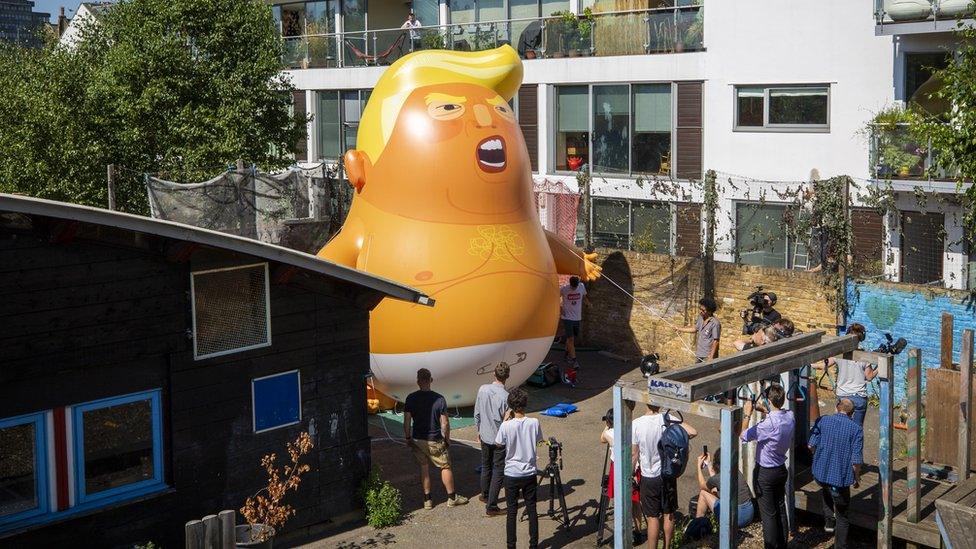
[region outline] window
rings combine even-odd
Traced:
[[[774,87],[752,86],[736,86],[735,91],[735,129],[740,130],[758,130],[762,129],[791,131],[829,131],[829,85],[813,86],[802,86],[778,86]]]
[[[556,143],[555,166],[559,171],[575,171],[592,159],[594,173],[610,175],[652,174],[670,176],[671,170],[672,130],[673,126],[672,85],[668,84],[625,84],[582,86],[560,86],[556,88]]]
[[[258,433],[282,427],[296,424],[301,421],[301,405],[300,374],[298,370],[252,379],[253,431]]]
[[[736,207],[735,249],[738,262],[743,264],[758,265],[782,268],[807,267],[813,258],[809,258],[806,244],[796,242],[797,238],[791,234],[788,224],[789,214],[788,208],[784,205],[749,203],[738,203]]]
[[[118,498],[136,491],[142,492],[162,486],[162,441],[160,402],[160,391],[148,392],[101,400],[73,407],[74,453],[76,493],[79,503]]]
[[[597,198],[592,198],[592,218],[593,242],[595,246],[632,250],[645,253],[671,254],[672,215],[670,204],[661,202]]]
[[[0,492],[0,526],[43,514],[48,512],[47,462],[46,445],[47,440],[45,414],[39,413],[4,420],[0,420]]]
[[[191,287],[193,310],[194,356],[196,360],[271,345],[268,269],[267,263],[259,264],[194,272],[191,276]]]
[[[318,135],[319,159],[338,160],[347,150],[356,148],[358,128],[362,113],[372,90],[330,90],[318,92],[318,119],[317,123]]]
[[[921,284],[928,284],[943,281],[943,264],[945,244],[944,213],[903,212],[901,220],[901,282]]]
[[[905,89],[904,100],[909,101],[926,101],[925,97],[914,97],[918,89],[929,81],[935,70],[943,69],[947,67],[951,59],[951,54],[944,52],[937,52],[933,53],[905,53]]]

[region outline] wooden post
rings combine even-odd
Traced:
[[[972,329],[965,329],[962,336],[962,350],[960,358],[960,400],[959,407],[957,475],[960,482],[968,479],[971,466],[971,442],[972,396],[973,354],[974,334]]]
[[[940,368],[947,369],[952,369],[953,359],[953,315],[943,311],[941,318],[941,325]]]
[[[210,548],[222,548],[221,538],[221,528],[217,515],[206,515],[202,520],[205,532],[205,547]]]
[[[720,441],[721,452],[720,477],[719,549],[732,549],[735,545],[737,525],[738,489],[738,477],[740,473],[738,466],[738,458],[740,442],[740,433],[742,418],[742,407],[737,407],[730,409],[722,409],[720,420]]]
[[[218,519],[220,523],[221,535],[222,549],[234,549],[236,546],[236,511],[232,510],[225,510],[218,513]]]
[[[877,530],[877,548],[882,549],[892,549],[892,530],[893,508],[892,488],[893,484],[892,456],[894,386],[893,379],[893,357],[889,355],[879,357],[878,374],[879,386],[879,477],[880,499],[879,520]]]
[[[204,523],[200,520],[191,520],[185,524],[185,545],[186,549],[206,549],[205,540],[205,530]]]
[[[107,169],[107,184],[108,206],[108,210],[116,210],[116,201],[115,168],[114,164],[108,164]]]
[[[915,348],[909,349],[906,390],[907,422],[907,518],[907,522],[918,523],[920,518],[921,500],[920,479],[921,475],[920,436],[921,406],[921,376],[922,362],[920,349]]]
[[[613,386],[614,433],[614,441],[613,446],[615,470],[613,511],[614,523],[614,549],[629,549],[633,548],[632,525],[632,507],[630,499],[632,478],[631,474],[632,452],[632,416],[634,403],[624,399],[622,386]]]

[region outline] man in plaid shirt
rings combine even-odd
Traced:
[[[860,468],[863,461],[863,428],[852,419],[855,405],[848,399],[842,399],[837,404],[837,414],[819,417],[811,431],[808,444],[814,452],[813,467],[813,476],[822,487],[823,507],[825,519],[825,531],[835,533],[835,549],[846,549],[849,524],[848,512],[850,503],[850,486],[859,487]]]

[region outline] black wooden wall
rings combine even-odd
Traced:
[[[150,237],[134,238],[129,246],[80,237],[66,243],[52,243],[48,233],[0,230],[0,418],[162,387],[165,478],[170,491],[14,533],[0,534],[0,546],[71,546],[83,539],[86,546],[121,547],[151,540],[166,547],[182,546],[184,522],[226,509],[237,509],[263,485],[260,456],[273,452],[286,459],[285,444],[303,430],[313,431],[316,446],[307,462],[313,468],[290,501],[298,510],[284,530],[295,531],[353,513],[360,506],[354,493],[369,467],[369,443],[366,426],[364,377],[368,370],[368,314],[363,300],[377,297],[353,286],[303,273],[276,276],[283,271],[272,263],[271,306],[272,346],[194,362],[188,330],[191,326],[189,283],[191,269],[229,263],[254,263],[261,259],[198,250],[189,261],[167,260],[170,244]],[[252,433],[251,378],[297,369],[301,370],[303,423],[259,434]]]

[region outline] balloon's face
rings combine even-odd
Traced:
[[[448,223],[510,223],[528,219],[531,211],[531,168],[523,138],[512,109],[504,99],[488,88],[472,84],[442,85],[417,88],[405,101],[384,151],[369,171],[361,196],[377,207],[421,220]]]

